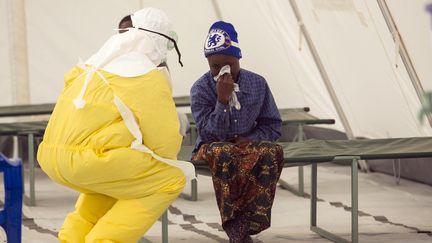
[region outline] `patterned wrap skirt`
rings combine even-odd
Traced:
[[[283,167],[283,148],[275,143],[263,141],[253,141],[243,148],[236,147],[233,143],[223,142],[216,142],[209,144],[203,144],[193,157],[193,160],[204,160],[208,162],[211,173],[218,206],[222,221],[222,226],[228,234],[231,229],[240,234],[242,230],[244,234],[251,235],[256,234],[270,227],[271,219],[271,210],[275,194],[275,190]]]

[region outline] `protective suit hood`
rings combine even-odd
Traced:
[[[134,27],[123,33],[111,36],[99,50],[89,59],[84,63],[91,66],[95,70],[102,70],[124,77],[134,77],[143,75],[156,68],[162,61],[166,59],[168,49],[167,44],[169,40],[159,35],[138,29],[143,28],[164,34],[169,35],[171,31],[171,23],[165,13],[160,10],[153,8],[145,8],[131,15],[132,23]]]

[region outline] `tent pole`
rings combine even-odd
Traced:
[[[379,6],[388,28],[393,37],[393,39],[396,43],[396,39],[397,37],[400,46],[399,50],[399,54],[403,62],[409,76],[412,84],[420,101],[420,102],[424,107],[425,101],[423,97],[424,91],[423,87],[412,62],[403,40],[399,32],[396,24],[388,6],[385,0],[376,0]],[[432,128],[432,114],[427,112],[427,116],[429,124]]]
[[[8,29],[10,52],[10,58],[11,78],[13,94],[13,104],[28,104],[30,101],[29,85],[28,64],[27,39],[26,19],[25,12],[25,0],[6,0]]]
[[[350,126],[347,118],[337,97],[336,93],[332,85],[329,77],[325,69],[320,57],[312,40],[305,26],[296,2],[296,0],[289,0],[291,6],[301,29],[301,31],[305,39],[310,50],[315,63],[323,80],[330,97],[340,119],[347,135],[348,139],[353,139],[354,137],[352,130]],[[368,171],[368,167],[365,161],[360,160],[359,164],[362,170]]]
[[[219,5],[217,1],[218,0],[212,0],[212,4],[216,14],[217,19],[219,20],[223,20],[220,8],[219,9]]]

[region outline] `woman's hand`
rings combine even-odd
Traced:
[[[238,138],[233,138],[227,141],[234,143],[235,146],[243,149],[244,148],[251,142],[252,142],[252,140],[246,137],[236,137]]]
[[[217,91],[218,101],[223,104],[226,105],[228,104],[232,93],[234,89],[234,80],[233,80],[231,75],[229,74],[223,74],[218,80],[216,85]]]

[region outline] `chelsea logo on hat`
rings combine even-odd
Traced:
[[[212,25],[207,36],[206,40],[204,44],[204,53],[206,57],[215,54],[221,54],[230,55],[241,59],[241,51],[238,44],[237,39],[237,34],[234,28],[231,24],[222,21],[218,21]]]
[[[216,52],[229,48],[231,45],[231,41],[230,37],[224,30],[218,29],[214,29],[209,32],[205,45],[205,50],[211,52]]]

